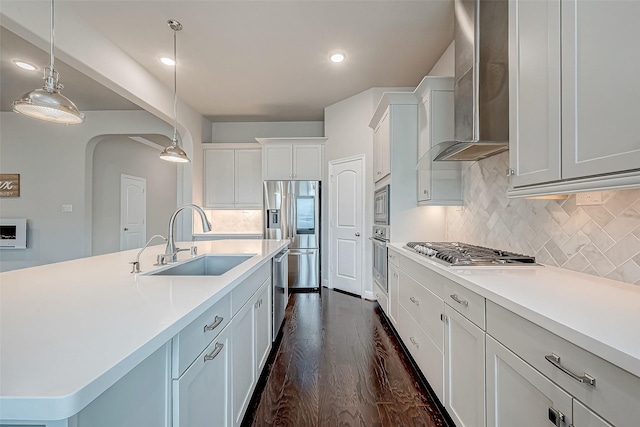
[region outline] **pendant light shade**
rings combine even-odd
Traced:
[[[35,118],[51,122],[65,124],[75,124],[82,123],[84,119],[84,115],[80,112],[74,103],[60,93],[63,86],[59,81],[59,75],[54,68],[54,0],[51,0],[51,21],[50,44],[50,66],[45,68],[44,75],[45,84],[42,89],[37,89],[27,93],[17,100],[12,103],[13,111]]]
[[[159,157],[163,160],[174,162],[183,163],[191,162],[186,153],[178,144],[177,121],[177,76],[176,33],[184,28],[181,23],[175,20],[167,21],[169,27],[173,30],[174,50],[174,109],[174,132],[171,146],[166,147],[160,154]]]

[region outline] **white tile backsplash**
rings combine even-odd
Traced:
[[[640,285],[640,189],[603,192],[603,205],[589,206],[577,206],[574,194],[563,200],[525,199],[507,199],[508,181],[504,173],[508,167],[508,152],[472,164],[464,173],[464,195],[465,205],[461,210],[456,207],[446,208],[447,240],[459,241],[534,255],[540,263],[555,266]]]
[[[217,233],[244,232],[250,234],[262,234],[262,210],[211,210],[206,212],[212,224],[212,231]]]

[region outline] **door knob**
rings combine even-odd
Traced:
[[[128,231],[128,227],[127,229],[125,226],[124,231]]]
[[[355,235],[357,237],[361,236],[360,235],[360,232],[356,232]]]

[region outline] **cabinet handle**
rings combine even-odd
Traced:
[[[224,346],[225,345],[217,342],[214,349],[211,353],[204,356],[204,362],[209,361],[215,359],[217,356],[222,350]]]
[[[449,296],[456,302],[466,307],[469,305],[467,304],[469,304],[467,300],[463,300],[459,298],[457,294],[453,294]]]
[[[565,421],[565,415],[561,412],[553,407],[549,407],[548,410],[548,416],[549,420],[553,423],[553,425],[558,427],[562,427],[562,425]]]
[[[586,383],[594,387],[596,386],[596,379],[590,375],[586,373],[582,375],[575,374],[567,368],[561,365],[561,357],[553,353],[550,355],[546,355],[544,358],[557,368],[568,375],[575,380],[581,383]]]
[[[442,322],[446,323],[444,324],[448,323],[448,318],[445,314],[441,314],[440,317]]]
[[[410,340],[413,345],[417,348],[419,348],[419,344],[415,339],[414,337],[410,337]]]
[[[205,325],[204,327],[204,331],[212,331],[216,328],[223,322],[224,318],[216,315],[214,319],[214,322],[210,325]]]
[[[419,306],[420,302],[419,300],[412,296],[412,297],[409,298],[411,302],[418,306]]]
[[[394,278],[398,278],[398,274],[396,273],[394,273]]]

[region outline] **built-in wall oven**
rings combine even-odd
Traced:
[[[387,293],[387,243],[389,240],[389,228],[386,226],[373,226],[373,235],[370,239],[373,245],[373,268],[372,266],[373,279],[384,292]]]
[[[388,226],[390,223],[389,213],[390,193],[390,185],[386,185],[375,191],[374,196],[374,224],[382,226]]]

